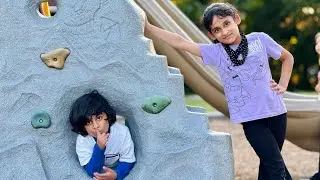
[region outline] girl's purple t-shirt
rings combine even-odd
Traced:
[[[280,58],[283,48],[271,38],[271,37],[264,33],[256,33],[258,32],[246,35],[248,41],[249,51],[245,63],[239,66],[233,66],[231,61],[221,43],[213,44],[200,44],[200,48],[203,64],[216,66],[220,75],[222,81],[231,119],[235,123],[240,123],[279,115],[287,112],[286,108],[284,104],[282,95],[277,93],[271,89],[270,84],[272,77],[268,61],[269,57],[276,59]],[[231,48],[236,49],[236,46],[231,46]]]

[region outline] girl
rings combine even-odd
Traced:
[[[239,32],[238,26],[241,21],[240,17],[235,7],[227,3],[214,3],[205,10],[203,19],[205,27],[208,31],[208,36],[216,42],[215,44],[198,44],[187,40],[177,34],[152,26],[147,20],[145,24],[145,31],[161,39],[173,47],[178,49],[187,51],[202,58],[202,62],[207,65],[215,65],[217,68],[221,77],[228,105],[231,120],[235,123],[242,123],[246,137],[260,159],[259,175],[259,179],[279,180],[287,179],[291,179],[281,155],[282,146],[284,142],[286,130],[286,113],[287,111],[282,99],[282,94],[287,88],[293,65],[294,60],[292,55],[265,33],[252,33],[245,35]],[[279,83],[275,82],[272,77],[268,62],[269,57],[276,59],[280,59],[282,63],[281,77]]]

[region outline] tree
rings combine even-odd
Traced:
[[[292,90],[298,89],[309,90],[313,89],[316,83],[316,74],[318,70],[318,58],[314,48],[315,44],[314,37],[316,33],[320,31],[320,0],[230,0],[221,2],[229,2],[237,7],[242,19],[240,29],[246,33],[253,32],[264,32],[268,34],[284,47],[290,51],[294,55],[295,59],[294,71],[293,72],[289,87]],[[203,30],[202,20],[202,14],[205,8],[212,2],[218,2],[215,0],[209,2],[202,0],[173,0],[174,3],[198,26]],[[279,80],[281,67],[278,61],[270,61],[270,64],[274,78]]]

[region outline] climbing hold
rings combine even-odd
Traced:
[[[153,114],[157,114],[161,112],[164,109],[171,103],[171,99],[167,97],[163,96],[153,96],[145,99],[143,105],[142,104],[142,109],[147,112]]]
[[[31,117],[31,124],[33,127],[34,128],[48,128],[51,124],[51,122],[50,117],[48,113],[44,111],[40,111],[36,113]]]
[[[47,53],[44,53],[40,55],[41,58],[44,63],[49,67],[59,69],[63,69],[66,59],[70,54],[70,50],[66,48],[58,48],[60,49],[56,49]]]

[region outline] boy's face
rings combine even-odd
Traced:
[[[241,40],[241,38],[238,27],[241,21],[240,17],[237,13],[235,16],[236,17],[228,16],[224,17],[214,16],[210,28],[211,26],[211,32],[208,32],[208,35],[211,39],[216,40],[224,44],[239,44]]]
[[[104,113],[102,113],[98,115],[92,115],[90,120],[84,127],[88,134],[94,137],[97,137],[97,132],[104,133],[108,133],[109,125],[109,120],[108,122],[106,113],[102,112]]]

